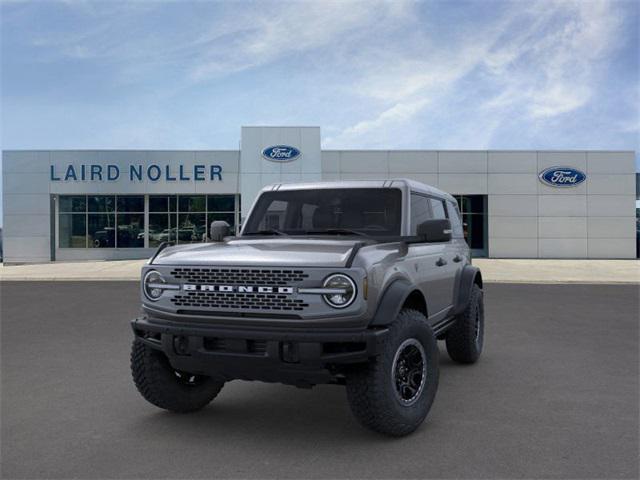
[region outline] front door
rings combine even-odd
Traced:
[[[415,258],[421,290],[425,295],[430,320],[437,321],[446,317],[453,304],[453,294],[456,268],[457,264],[453,262],[453,255],[450,243],[427,243],[413,245],[412,249],[419,255]]]
[[[421,290],[425,293],[430,320],[437,321],[447,316],[453,304],[454,289],[456,276],[459,264],[455,260],[457,250],[450,241],[440,243],[433,243],[413,244],[410,249],[414,259]],[[412,192],[411,209],[412,229],[425,220],[436,218],[447,218],[446,210],[442,200]]]

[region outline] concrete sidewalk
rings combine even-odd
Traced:
[[[12,265],[0,265],[0,281],[80,281],[84,280],[93,281],[118,281],[139,280],[141,268],[148,260],[109,261],[71,262],[56,262],[44,264]]]
[[[472,262],[481,269],[486,282],[499,283],[547,283],[551,284],[582,283],[631,284],[640,284],[640,260],[573,260],[551,259],[477,259]]]
[[[640,284],[640,260],[564,260],[486,259],[475,259],[473,263],[481,269],[485,282],[494,283],[582,283],[634,284]],[[114,281],[139,280],[141,268],[147,260],[126,261],[75,262],[28,265],[0,266],[0,281],[101,281]]]

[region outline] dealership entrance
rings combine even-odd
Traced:
[[[454,195],[455,199],[457,200],[463,223],[465,239],[470,247],[474,257],[486,257],[488,254],[488,230],[487,226],[488,222],[487,195]]]

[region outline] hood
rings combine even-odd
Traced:
[[[164,248],[153,261],[154,265],[185,265],[274,266],[344,267],[351,251],[358,240],[332,239],[297,239],[289,237],[285,238],[236,239],[218,243],[190,244]]]

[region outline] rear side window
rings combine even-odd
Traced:
[[[411,194],[411,230],[410,235],[417,235],[417,226],[425,221],[433,218],[433,215],[429,198],[418,194]]]
[[[452,236],[455,238],[464,238],[464,233],[463,226],[461,220],[460,214],[457,203],[452,202],[448,201],[447,204],[450,219],[452,227]]]
[[[434,198],[430,198],[429,200],[431,204],[431,208],[433,213],[433,218],[438,219],[446,219],[447,215],[444,203],[444,201],[439,199]]]

